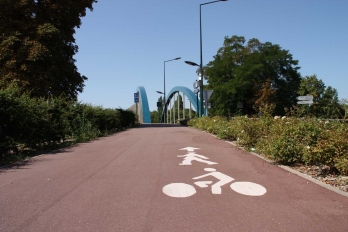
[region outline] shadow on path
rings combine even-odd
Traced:
[[[8,170],[22,169],[23,168],[37,162],[42,162],[34,158],[44,155],[46,156],[50,155],[54,155],[63,153],[67,153],[71,152],[69,149],[69,147],[66,148],[62,148],[52,151],[42,151],[38,152],[38,154],[30,156],[28,156],[25,160],[19,161],[16,162],[12,164],[8,164],[3,166],[0,166],[0,173],[5,171]]]

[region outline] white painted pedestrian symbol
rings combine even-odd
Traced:
[[[234,178],[222,173],[217,171],[213,168],[205,168],[204,170],[210,173],[198,176],[191,179],[200,179],[208,176],[212,176],[220,180],[214,184],[212,181],[199,181],[193,183],[200,188],[207,188],[211,183],[211,192],[214,194],[221,194],[222,190],[221,187],[235,180]],[[196,189],[191,185],[184,183],[172,183],[167,185],[162,188],[162,192],[167,195],[171,197],[183,198],[191,196],[196,193]],[[235,182],[230,185],[231,189],[238,193],[249,196],[260,196],[264,195],[267,191],[263,186],[255,183],[249,182]]]
[[[210,173],[195,177],[192,179],[200,179],[208,176],[212,176],[218,179],[219,181],[211,186],[212,193],[215,194],[221,194],[221,186],[233,181],[234,179],[231,177],[220,172],[217,172],[216,169],[212,168],[206,168],[203,170],[210,172]],[[196,185],[200,187],[202,187],[202,183],[200,180],[199,182],[195,182]],[[205,180],[204,183],[204,187],[206,187],[208,183]]]
[[[192,165],[192,161],[196,161],[208,164],[208,165],[212,165],[217,164],[216,162],[208,161],[209,158],[205,157],[206,156],[201,155],[191,152],[185,155],[179,155],[176,157],[184,157],[183,161],[178,165]]]

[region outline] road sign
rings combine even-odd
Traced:
[[[309,100],[307,101],[298,101],[297,104],[313,104],[313,101]]]
[[[298,95],[297,100],[302,101],[313,101],[313,96],[309,95],[307,96],[299,96]]]
[[[194,89],[194,94],[197,94],[199,91],[199,89]]]
[[[134,93],[134,103],[138,103],[139,101],[139,93],[137,92],[138,93]]]
[[[193,88],[196,89],[200,87],[200,81],[195,81],[193,84]]]
[[[213,92],[213,90],[203,90],[203,99],[205,100],[209,100],[209,99],[211,96]]]

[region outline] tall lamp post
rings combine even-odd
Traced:
[[[166,122],[166,95],[165,80],[165,63],[167,62],[181,59],[181,57],[178,57],[173,59],[165,61],[164,62],[164,105],[165,103],[164,110],[164,117],[163,122]]]
[[[203,79],[204,75],[203,70],[202,50],[202,26],[201,13],[201,9],[203,5],[211,4],[214,3],[224,1],[229,1],[227,0],[218,0],[216,1],[209,2],[201,4],[200,5],[200,71],[201,75],[200,92],[200,100],[201,98],[200,107],[200,115],[201,117],[204,113],[203,108]]]

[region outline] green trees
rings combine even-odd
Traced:
[[[308,95],[312,95],[313,96],[313,100],[314,102],[318,102],[322,96],[322,95],[325,90],[325,85],[321,79],[319,81],[316,75],[312,75],[310,76],[306,76],[302,78],[301,82],[299,87],[298,94],[302,96]]]
[[[341,108],[342,108],[343,111],[342,111],[340,116],[344,119],[347,119],[348,113],[348,99],[344,98],[343,98],[341,99],[340,99],[339,103]]]
[[[327,88],[322,80],[318,80],[316,75],[301,77],[299,73],[298,61],[293,59],[289,51],[283,49],[278,45],[269,42],[263,43],[256,39],[252,39],[247,42],[243,36],[233,36],[231,37],[225,37],[223,47],[219,48],[213,60],[206,65],[205,70],[205,76],[208,82],[206,88],[213,89],[214,93],[209,101],[212,103],[211,115],[215,115],[232,116],[240,113],[237,107],[237,103],[243,103],[242,114],[254,114],[260,112],[265,108],[274,109],[274,114],[280,115],[284,115],[284,109],[289,108],[297,104],[297,95],[313,95],[314,104],[310,108],[311,115],[324,118],[340,118],[345,117],[347,111],[343,110],[345,105],[339,104],[337,90],[329,86]]]
[[[1,0],[0,5],[0,76],[3,85],[5,87],[14,82],[32,96],[37,97],[47,97],[48,93],[58,96],[63,93],[70,98],[76,98],[77,94],[83,90],[84,82],[87,78],[78,72],[73,56],[77,53],[78,49],[74,38],[75,28],[79,28],[81,24],[81,17],[86,16],[86,8],[93,10],[92,5],[97,0],[84,0],[74,1],[64,0],[60,1],[44,0]]]
[[[258,108],[254,106],[261,106],[265,104],[271,104],[275,105],[275,113],[282,114],[285,107],[290,107],[296,103],[297,90],[300,84],[301,77],[298,71],[298,61],[293,59],[289,51],[283,49],[278,45],[269,42],[263,43],[256,39],[252,39],[246,43],[244,36],[233,36],[231,37],[225,37],[223,45],[214,57],[214,60],[208,63],[205,68],[205,76],[208,81],[207,88],[215,90],[210,100],[213,107],[211,111],[212,115],[220,115],[231,116],[237,112],[237,102],[243,103],[243,113],[248,114],[258,113]]]
[[[150,112],[151,122],[154,123],[160,123],[162,119],[162,115],[163,109],[162,109],[164,102],[163,104],[163,100],[162,96],[158,98],[157,103],[157,111],[154,111]]]
[[[319,80],[315,74],[310,76],[306,76],[302,78],[299,89],[298,90],[298,94],[302,96],[308,95],[312,95],[314,104],[310,106],[310,112],[317,117],[326,118],[341,118],[345,113],[343,107],[339,103],[337,90],[330,86],[326,87],[322,80]]]
[[[322,96],[322,98],[320,102],[321,109],[320,116],[324,117],[325,118],[339,118],[342,114],[344,110],[340,107],[338,97],[338,93],[336,89],[331,87],[332,86],[328,86],[325,90]]]
[[[159,111],[152,111],[150,112],[151,122],[154,123],[158,123],[162,122],[160,120],[161,114],[159,114]]]

